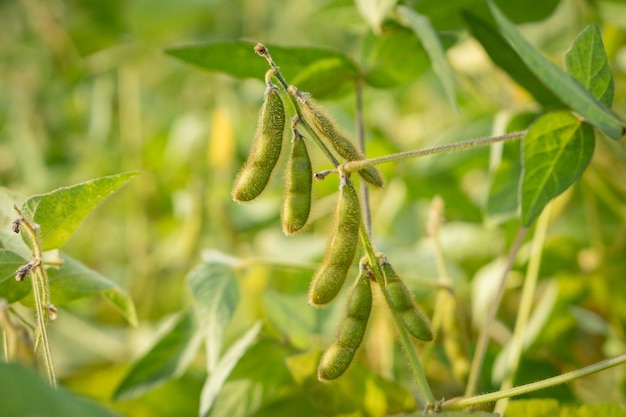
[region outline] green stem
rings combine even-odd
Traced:
[[[48,278],[45,270],[41,264],[43,252],[38,230],[35,226],[25,219],[22,212],[14,204],[13,209],[20,219],[20,228],[28,233],[32,246],[33,258],[31,261],[32,267],[29,273],[31,279],[36,308],[37,321],[39,330],[37,338],[41,340],[45,365],[50,385],[56,388],[56,378],[48,338],[46,324],[48,316],[49,308],[51,308]]]
[[[255,48],[255,52],[266,59],[274,73],[273,75],[277,78],[287,93],[288,96],[298,117],[298,123],[302,125],[309,134],[326,155],[336,169],[339,163],[332,153],[317,134],[306,121],[302,114],[296,94],[300,91],[294,88],[291,88],[281,73],[279,68],[272,58],[267,48],[261,44],[257,44]]]
[[[417,389],[418,401],[424,410],[436,403],[416,352],[415,347],[410,337],[406,331],[400,319],[393,309],[390,309],[393,315],[402,348],[405,352],[412,370]],[[373,274],[380,288],[384,290],[385,285],[382,272],[374,249],[368,234],[364,227],[362,226],[359,233]]]
[[[554,377],[508,389],[496,392],[465,398],[454,398],[444,402],[440,405],[443,410],[458,410],[472,406],[493,402],[502,399],[525,394],[569,382],[573,380],[617,366],[626,362],[626,352],[616,356],[583,368]]]
[[[407,159],[425,156],[442,153],[446,153],[469,149],[489,144],[519,139],[527,134],[527,130],[503,135],[476,139],[420,150],[404,152],[388,155],[382,157],[348,162],[344,166],[344,171],[347,173],[358,171],[368,166],[380,164],[394,161]]]
[[[509,252],[505,268],[501,276],[499,286],[495,296],[492,302],[485,321],[481,327],[478,341],[470,369],[466,391],[466,396],[472,396],[476,392],[489,339],[492,324],[494,320],[504,293],[505,286],[508,274],[512,268],[516,256],[528,230],[527,227],[521,226],[518,232],[514,242]]]
[[[549,204],[544,211],[538,220],[533,239],[531,249],[530,259],[524,284],[513,336],[511,342],[507,362],[508,374],[501,386],[501,390],[505,390],[513,387],[515,376],[517,372],[521,355],[524,345],[524,337],[528,322],[535,294],[536,288],[542,256],[542,250],[545,242],[550,216],[552,204]],[[508,397],[497,402],[494,412],[504,415],[508,403]]]
[[[356,117],[356,121],[357,139],[361,153],[366,156],[365,147],[365,134],[363,110],[362,89],[362,81],[360,78],[355,81],[355,95]],[[367,233],[371,236],[372,230],[371,209],[369,199],[369,193],[367,185],[362,180],[360,186],[361,190],[361,194],[363,198],[363,215]]]

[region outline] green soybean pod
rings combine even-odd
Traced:
[[[353,287],[348,300],[346,317],[340,325],[337,335],[337,341],[326,351],[321,360],[318,369],[318,379],[321,381],[329,381],[337,378],[343,374],[349,366],[363,338],[372,306],[372,296],[369,276],[366,272],[368,267],[362,263],[361,266],[361,271]]]
[[[280,156],[282,145],[285,122],[285,109],[278,88],[270,82],[265,92],[263,105],[259,117],[260,122],[254,139],[252,149],[246,163],[239,173],[235,181],[232,193],[233,200],[241,203],[253,200],[260,195],[267,185],[273,170]]]
[[[361,222],[361,208],[359,199],[354,186],[347,176],[342,174],[340,189],[334,224],[331,234],[331,240],[327,250],[325,258],[315,274],[308,295],[308,300],[311,305],[322,306],[332,301],[341,289],[344,283],[349,269],[354,259],[358,243],[358,235]]]
[[[309,217],[311,205],[311,194],[313,178],[312,168],[310,158],[306,146],[304,138],[294,129],[291,152],[287,163],[286,188],[281,213],[281,218],[282,228],[285,235],[293,235],[302,229],[305,225]]]
[[[385,256],[380,257],[381,267],[384,277],[385,293],[388,303],[398,316],[409,333],[420,340],[429,341],[433,340],[433,334],[428,320],[421,310],[414,305],[411,295],[406,286],[402,281],[393,268]]]
[[[309,94],[301,92],[294,87],[290,87],[290,92],[298,97],[305,118],[310,121],[321,136],[325,137],[330,144],[340,156],[349,161],[353,161],[365,159],[364,155],[359,151],[349,139],[344,136],[322,109],[310,96]],[[358,174],[366,181],[378,187],[382,188],[384,184],[381,174],[375,166],[369,166],[358,171]]]

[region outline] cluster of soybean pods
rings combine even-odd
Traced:
[[[265,75],[266,88],[257,130],[248,159],[236,178],[232,192],[233,200],[242,203],[251,201],[260,195],[265,188],[280,156],[286,122],[285,108],[282,96],[287,96],[293,105],[296,114],[291,122],[292,141],[287,166],[285,194],[281,212],[281,223],[285,235],[292,235],[302,230],[308,221],[311,205],[311,190],[314,177],[305,139],[298,127],[303,126],[316,140],[333,163],[340,178],[339,194],[334,223],[325,257],[313,277],[308,296],[309,304],[318,307],[325,306],[335,298],[343,286],[356,255],[360,231],[363,226],[360,200],[353,183],[330,149],[348,162],[361,160],[365,157],[336,126],[309,94],[287,84],[272,60],[266,47],[260,44],[255,47],[256,53],[266,58],[272,67]],[[335,380],[346,371],[362,341],[372,306],[371,281],[375,281],[369,258],[365,255],[359,263],[359,274],[352,288],[347,302],[346,315],[339,327],[335,341],[322,356],[318,370],[318,380],[323,381]],[[429,321],[415,305],[407,288],[384,255],[376,254],[375,258],[384,278],[378,282],[382,288],[389,307],[409,333],[420,340],[429,341],[433,339]],[[358,171],[362,179],[375,186],[383,187],[383,180],[376,167],[370,165]],[[276,77],[283,86],[282,90],[271,81]]]

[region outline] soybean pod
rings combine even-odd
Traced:
[[[384,290],[387,301],[390,307],[397,315],[408,332],[415,337],[421,340],[428,341],[433,340],[433,334],[428,320],[421,310],[415,306],[410,293],[385,256],[379,256],[380,263],[384,279]]]
[[[363,160],[365,157],[354,145],[351,140],[345,137],[317,103],[312,99],[308,93],[303,93],[291,85],[289,92],[297,97],[302,106],[301,106],[304,118],[312,123],[317,132],[321,134],[330,144],[341,157],[349,161]],[[358,171],[358,174],[366,181],[378,187],[382,188],[384,184],[381,174],[375,166],[368,166]]]
[[[265,188],[271,176],[273,170],[280,156],[282,145],[285,122],[285,109],[278,88],[269,81],[265,92],[263,105],[259,117],[259,124],[248,159],[236,178],[232,192],[233,200],[241,203],[253,200],[260,195]]]
[[[311,195],[313,176],[311,163],[304,138],[295,127],[292,129],[293,133],[292,146],[287,165],[286,184],[285,194],[281,212],[281,219],[283,231],[286,235],[293,235],[302,229],[305,225],[309,216],[311,205]]]
[[[346,316],[338,329],[336,341],[328,348],[322,357],[318,369],[318,380],[325,382],[335,379],[342,375],[347,369],[352,361],[355,353],[363,339],[372,306],[372,296],[370,284],[370,273],[366,263],[361,263],[360,268],[360,273],[352,289],[347,303]]]
[[[349,269],[354,259],[358,243],[358,236],[361,223],[361,208],[359,199],[353,184],[345,174],[341,173],[341,182],[334,224],[331,234],[331,240],[324,260],[314,275],[308,296],[309,303],[318,306],[322,306],[333,300],[341,289],[344,283]]]

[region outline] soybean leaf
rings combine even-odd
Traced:
[[[507,417],[547,417],[560,416],[559,403],[556,399],[533,399],[531,400],[515,400],[510,402],[507,408]]]
[[[211,371],[217,364],[222,347],[225,329],[228,324],[239,301],[239,295],[236,280],[236,271],[235,267],[238,261],[218,252],[211,252],[205,261],[188,274],[187,280],[194,300],[194,308],[197,314],[199,328],[206,333],[207,368]]]
[[[453,71],[446,57],[442,43],[438,35],[432,26],[428,18],[415,12],[414,10],[401,5],[398,9],[399,13],[408,21],[409,26],[420,39],[430,59],[434,71],[440,79],[447,97],[452,107],[457,109],[455,94],[455,80]]]
[[[318,330],[318,323],[321,322],[319,316],[322,310],[318,310],[309,308],[302,308],[306,303],[306,294],[280,294],[273,291],[268,291],[263,296],[263,306],[269,321],[280,333],[286,337],[290,344],[299,349],[306,349],[311,346],[312,338]]]
[[[540,213],[548,202],[563,192],[581,176],[592,157],[595,141],[593,129],[587,124],[581,121],[569,112],[562,111],[547,114],[539,119],[531,126],[523,144],[523,175],[521,191],[521,215],[523,224],[529,226]]]
[[[139,174],[138,170],[121,174],[104,177],[92,180],[72,186],[60,188],[49,193],[33,196],[27,199],[23,206],[24,215],[39,225],[41,232],[42,245],[44,250],[56,249],[64,245],[77,228],[81,221],[103,200],[121,187],[131,178]]]
[[[566,104],[581,115],[591,124],[601,130],[610,137],[617,140],[621,137],[624,131],[624,124],[619,120],[603,105],[599,102],[579,83],[568,74],[538,52],[522,36],[517,29],[495,5],[492,0],[488,0],[488,4],[498,26],[507,40],[534,74]]]
[[[430,19],[434,27],[438,30],[460,30],[463,26],[463,13],[469,11],[482,18],[489,18],[489,11],[485,0],[448,0],[444,2],[437,0],[421,0],[413,7],[417,12],[426,16]],[[542,20],[552,14],[560,0],[496,0],[497,6],[508,15],[512,16],[512,20],[516,23],[532,22]]]
[[[365,20],[366,20],[373,30],[379,31],[382,23],[389,12],[396,4],[398,0],[356,0],[356,4],[357,8]]]
[[[150,390],[168,381],[181,375],[186,369],[196,354],[202,340],[201,335],[197,330],[195,318],[193,312],[189,310],[184,312],[178,317],[174,326],[163,336],[159,339],[149,351],[136,362],[115,391],[114,396],[115,400],[123,400],[138,397]]]
[[[472,12],[464,12],[463,16],[472,34],[481,44],[493,62],[501,68],[514,80],[528,91],[540,103],[544,106],[550,108],[561,108],[565,107],[564,103],[549,89],[540,81],[538,77],[534,74],[501,34],[489,23],[476,15]]]
[[[15,279],[17,269],[26,264],[28,260],[15,252],[5,249],[0,249],[0,298],[4,298],[10,303],[17,301],[21,299],[30,293],[31,287],[30,278],[26,278],[21,282],[17,282]]]
[[[15,364],[5,363],[0,363],[0,402],[3,416],[35,416],[58,417],[119,417],[119,414],[108,410],[97,404],[62,388],[54,389],[32,370]]]
[[[73,300],[100,293],[106,297],[122,314],[131,325],[137,326],[137,318],[135,308],[132,300],[129,294],[116,283],[108,279],[100,274],[68,256],[63,254],[61,257],[63,261],[63,265],[57,269],[50,268],[48,271],[51,299],[53,303],[61,305]]]
[[[519,205],[519,187],[521,168],[521,164],[517,161],[506,160],[501,162],[499,166],[493,172],[490,184],[489,193],[487,199],[485,216],[487,224],[492,225],[500,224],[517,216]]]
[[[428,57],[421,43],[412,31],[393,23],[387,23],[382,29],[382,33],[378,36],[371,32],[364,37],[362,49],[362,59],[366,82],[373,87],[382,88],[389,88],[409,82],[424,72],[430,67]]]
[[[571,48],[566,54],[566,68],[569,74],[575,77],[582,85],[586,89],[601,103],[610,108],[613,102],[614,90],[614,82],[602,40],[600,30],[597,24],[593,23],[588,26],[575,40]]]
[[[211,409],[224,383],[235,366],[255,340],[262,327],[261,323],[257,322],[242,336],[234,343],[224,355],[216,366],[211,372],[203,387],[201,395],[199,416],[203,417],[207,415]]]
[[[284,47],[276,45],[266,44],[268,49],[274,61],[280,66],[281,72],[288,82],[296,84],[294,78],[307,86],[309,92],[318,98],[324,98],[332,95],[353,82],[359,72],[357,65],[351,58],[340,52],[329,49],[310,47]],[[263,79],[263,75],[269,68],[267,61],[254,52],[255,43],[242,41],[232,41],[230,42],[215,42],[197,45],[176,47],[167,49],[166,53],[185,62],[199,67],[208,71],[225,73],[237,78],[252,78]],[[331,79],[336,83],[334,90],[329,88],[328,84]],[[318,85],[314,80],[321,81],[325,81]],[[297,84],[302,90],[306,89],[302,85]],[[327,61],[320,65],[319,61]]]
[[[623,417],[626,413],[626,408],[622,405],[614,403],[597,403],[595,404],[585,404],[580,407],[576,412],[575,417],[593,417],[597,416],[610,417]]]

